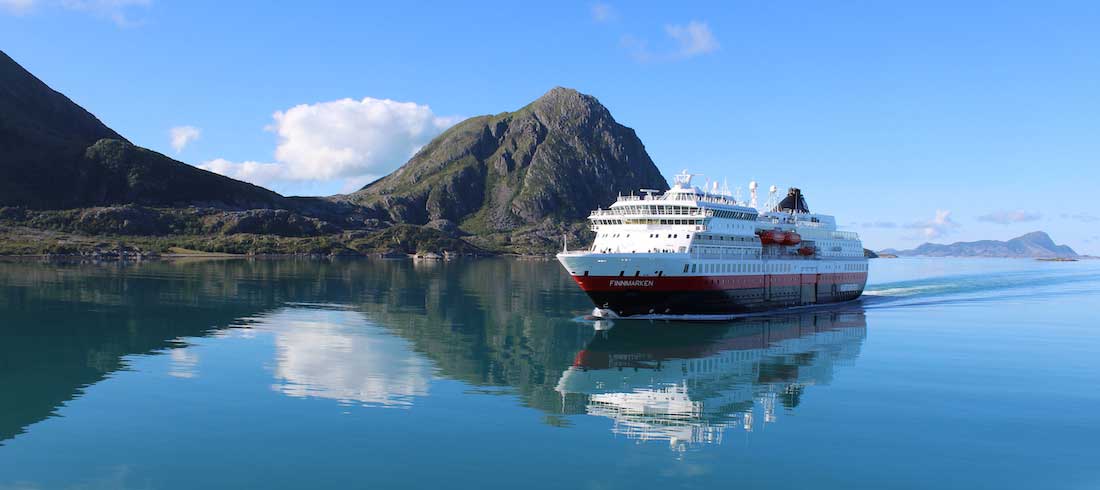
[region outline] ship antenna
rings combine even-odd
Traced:
[[[769,195],[768,199],[765,204],[765,211],[773,209],[778,203],[778,187],[773,184],[769,189]]]
[[[758,183],[754,180],[749,182],[750,200],[750,207],[754,208],[758,208],[758,197],[757,193]]]

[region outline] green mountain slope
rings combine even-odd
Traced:
[[[542,247],[560,239],[560,232],[577,233],[581,222],[593,208],[610,205],[620,193],[637,192],[639,188],[668,189],[667,184],[633,130],[616,122],[608,110],[592,97],[559,86],[517,112],[475,117],[461,122],[433,140],[398,170],[350,195],[336,198],[368,207],[397,223],[427,225],[471,235],[468,239],[488,248],[517,251]]]
[[[5,53],[0,52],[0,206],[18,206],[40,209],[57,209],[120,204],[137,204],[162,206],[205,205],[238,209],[284,207],[289,205],[281,196],[263,188],[199,169],[146,149],[135,146],[62,94],[52,89],[23,68]]]

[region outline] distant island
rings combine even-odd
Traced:
[[[1046,232],[1036,231],[1005,241],[985,240],[947,244],[925,243],[914,249],[904,250],[886,249],[878,251],[879,255],[945,257],[992,257],[1070,259],[1080,257],[1073,249],[1065,245],[1057,245]]]
[[[53,90],[0,50],[0,246],[0,255],[37,255],[42,254],[116,256],[199,252],[210,253],[342,255],[547,254],[559,249],[564,234],[576,246],[592,241],[585,222],[590,210],[613,203],[618,195],[644,189],[667,190],[668,185],[633,129],[618,123],[596,98],[558,86],[519,110],[475,117],[462,121],[432,140],[399,169],[351,194],[323,197],[286,197],[264,188],[207,171],[133,144],[61,93]]]

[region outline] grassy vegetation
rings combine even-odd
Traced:
[[[400,225],[376,232],[348,232],[308,237],[291,237],[251,234],[209,235],[180,234],[176,235],[90,235],[21,226],[0,226],[0,255],[89,254],[99,251],[127,249],[164,254],[200,254],[207,253],[257,255],[277,254],[282,255],[371,255],[383,253],[410,253],[445,252],[483,254],[490,253],[463,240],[433,229],[412,225]]]

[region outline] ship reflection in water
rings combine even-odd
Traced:
[[[727,430],[753,431],[778,420],[778,410],[794,410],[807,387],[831,383],[836,366],[852,363],[858,355],[867,330],[863,309],[846,309],[749,318],[720,326],[712,324],[651,325],[634,322],[597,322],[595,336],[576,356],[574,365],[565,370],[556,388],[563,396],[573,394],[587,395],[586,413],[613,419],[612,433],[642,441],[667,441],[673,449],[682,450],[691,445],[720,444]]]

